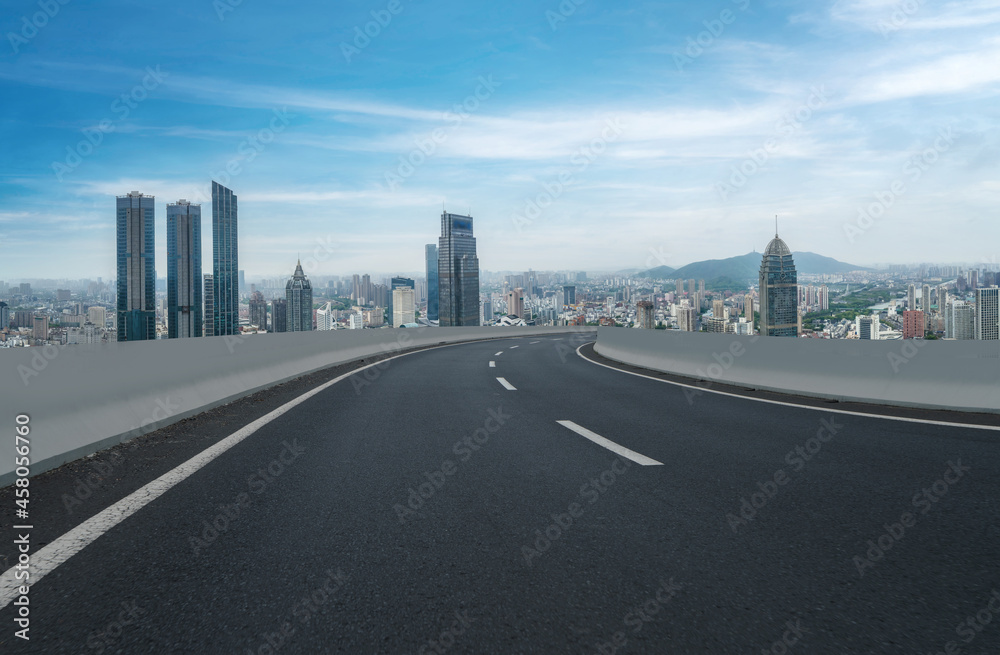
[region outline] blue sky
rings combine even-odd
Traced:
[[[213,178],[235,189],[240,203],[240,264],[250,277],[291,274],[297,254],[325,253],[309,262],[309,275],[421,271],[424,244],[437,241],[441,208],[474,215],[482,268],[612,270],[734,256],[766,245],[777,213],[788,245],[860,264],[892,262],[996,263],[1000,257],[998,103],[1000,72],[1000,2],[726,0],[706,3],[598,1],[476,3],[387,0],[279,3],[227,0],[146,4],[50,0],[53,4],[6,1],[0,46],[0,278],[114,276],[114,196],[136,190],[157,196],[157,273],[165,274],[165,204],[181,198],[204,201]],[[204,203],[204,247],[210,253],[210,204]]]

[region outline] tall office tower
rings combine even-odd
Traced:
[[[134,191],[126,195],[117,197],[117,309],[116,313],[117,341],[151,340],[156,338],[154,239],[154,197]]]
[[[692,332],[696,330],[696,317],[697,315],[694,308],[690,306],[682,306],[677,308],[677,316],[678,326],[681,331],[690,331]]]
[[[388,292],[388,306],[387,308],[390,321],[393,321],[393,327],[397,327],[394,323],[394,291],[398,288],[406,288],[415,289],[415,283],[413,279],[404,277],[392,277],[390,281],[390,286]],[[412,323],[413,321],[407,321]]]
[[[312,291],[311,284],[304,274],[300,262],[298,262],[292,277],[286,284],[287,320],[287,332],[312,331]]]
[[[241,296],[246,293],[245,270],[238,270],[238,291]]]
[[[234,335],[239,333],[239,286],[237,196],[229,189],[213,181],[212,186],[213,238],[213,319],[215,336]]]
[[[975,328],[975,339],[980,340],[1000,340],[1000,288],[996,287],[976,289]]]
[[[316,311],[316,331],[330,331],[335,329],[336,323],[336,315],[335,310],[332,309],[332,302],[327,302],[324,306]]]
[[[489,322],[493,320],[494,316],[493,304],[492,300],[487,300],[483,302],[482,315],[484,322]]]
[[[505,294],[506,310],[506,314],[515,316],[524,319],[523,289],[517,288],[510,291]]]
[[[203,333],[202,316],[202,298],[203,284],[201,262],[201,206],[182,199],[174,204],[167,204],[167,314],[168,338],[200,337]]]
[[[251,295],[249,301],[249,323],[257,328],[261,331],[266,331],[268,328],[268,319],[267,304],[261,291],[254,291]]]
[[[439,284],[439,323],[442,327],[451,326],[478,326],[480,305],[479,290],[479,262],[476,252],[476,240],[473,235],[473,218],[443,212],[441,218],[441,236],[439,240],[438,280]]]
[[[951,303],[951,308],[953,331],[952,338],[959,340],[971,340],[975,338],[975,321],[976,309],[972,306],[961,300],[956,300]]]
[[[435,244],[427,244],[425,247],[425,260],[427,284],[427,319],[430,321],[438,321],[439,305],[438,266],[438,246]]]
[[[931,299],[930,286],[927,284],[923,284],[921,291],[921,310],[925,312],[925,315],[929,315],[931,307]]]
[[[641,329],[655,329],[654,312],[654,307],[652,302],[643,300],[637,303],[638,324]]]
[[[383,310],[388,308],[390,294],[385,284],[375,284],[371,286],[369,304]]]
[[[903,314],[903,339],[911,339],[924,336],[925,332],[925,323],[924,312],[917,310],[906,310]]]
[[[563,286],[563,305],[577,305],[576,294],[576,286]]]
[[[203,275],[204,281],[203,304],[204,308],[203,312],[204,318],[204,328],[203,332],[204,336],[215,336],[214,327],[214,313],[215,309],[214,296],[214,291],[215,287],[214,282],[213,275],[209,274]]]
[[[395,287],[392,292],[393,300],[392,327],[398,328],[406,324],[410,324],[415,322],[415,291],[412,287],[404,286]]]
[[[274,299],[271,303],[271,332],[287,332],[287,301],[284,299]]]
[[[907,310],[916,310],[916,302],[915,287],[912,283],[908,286],[907,297]]]
[[[797,274],[791,251],[777,233],[765,249],[762,259],[759,276],[760,310],[760,335],[767,336],[795,337],[798,332],[798,314],[796,302]]]
[[[0,330],[7,330],[9,327],[11,318],[9,306],[6,302],[0,301]]]
[[[974,269],[969,272],[969,281],[971,289],[975,290],[979,288],[979,284],[978,275],[979,271],[976,269]]]
[[[717,318],[728,319],[724,304],[724,300],[720,299],[713,299],[713,317]]]

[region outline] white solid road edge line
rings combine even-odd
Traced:
[[[390,360],[429,350],[467,344],[457,343],[432,347],[392,356],[380,361],[352,370],[297,397],[232,434],[60,536],[38,551],[31,553],[30,577],[28,582],[14,578],[16,564],[0,575],[0,611],[19,595],[19,588],[36,584],[63,563],[111,529],[228,450],[256,432],[260,428],[314,396],[350,376]]]
[[[1000,426],[995,426],[967,423],[963,423],[895,416],[822,407],[761,398],[706,388],[700,386],[673,381],[642,374],[597,362],[583,355],[580,351],[584,346],[594,342],[589,342],[578,347],[576,352],[584,361],[619,372],[681,387],[695,389],[699,391],[764,403],[822,412],[914,423],[929,424],[953,427],[996,431],[1000,431]]]
[[[516,391],[516,388],[503,377],[496,377],[497,381],[501,383],[507,390],[512,391]]]
[[[662,462],[652,459],[609,440],[569,420],[560,420],[556,422],[593,442],[617,454],[643,466],[652,466],[663,465]]]

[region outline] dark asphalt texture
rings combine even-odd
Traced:
[[[64,653],[939,653],[953,641],[961,654],[1000,653],[1000,599],[989,604],[1000,583],[1000,457],[995,431],[918,424],[770,404],[706,393],[692,397],[679,387],[599,367],[576,355],[577,338],[500,340],[420,351],[385,364],[363,384],[342,381],[268,424],[94,542],[31,588],[31,642],[14,639],[14,606],[0,610],[0,652]],[[93,459],[119,463],[94,494],[68,512],[63,500],[91,464],[81,461],[32,479],[37,547],[267,412],[347,369],[340,367],[282,385],[148,435]],[[614,453],[555,423],[567,419],[664,465],[625,464]],[[13,505],[8,488],[0,493],[5,524]],[[879,539],[890,548],[863,560]],[[507,392],[495,379],[500,375],[518,388]],[[14,555],[8,538],[0,553]]]

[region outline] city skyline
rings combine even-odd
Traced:
[[[318,262],[311,275],[344,274],[383,258],[410,272],[421,270],[421,255],[409,245],[429,237],[408,219],[438,207],[476,213],[486,269],[527,268],[546,258],[552,268],[638,269],[764,249],[757,218],[781,213],[784,233],[803,249],[865,266],[886,263],[996,261],[996,247],[973,253],[961,235],[976,232],[982,244],[996,243],[1000,227],[988,219],[997,200],[993,104],[1000,79],[993,30],[1000,17],[986,5],[923,6],[894,23],[892,3],[862,1],[761,6],[743,0],[712,6],[675,5],[668,25],[655,7],[583,4],[553,20],[542,6],[514,3],[502,19],[486,8],[464,6],[456,13],[403,10],[376,40],[349,58],[343,48],[371,18],[368,7],[344,7],[334,15],[302,7],[287,9],[288,22],[273,26],[265,9],[244,4],[220,15],[211,4],[183,2],[150,31],[139,12],[84,15],[71,4],[0,66],[0,88],[21,103],[0,127],[7,147],[0,161],[0,242],[8,246],[0,277],[7,280],[43,251],[54,278],[109,277],[114,254],[104,236],[114,229],[103,199],[129,189],[208,204],[212,177],[242,194],[247,239],[240,243],[242,268],[276,275],[272,254],[286,261],[321,244],[333,244],[341,256]],[[144,56],[125,60],[122,44],[102,42],[100,52],[69,47],[93,34],[144,27]],[[265,24],[271,38],[253,61],[228,54]],[[430,40],[424,27],[430,19],[455,28],[447,48]],[[949,216],[954,232],[944,241],[912,237],[937,232],[939,216]],[[139,168],[127,154],[140,142],[149,156]],[[430,66],[439,74],[414,85],[411,73]],[[190,48],[179,54],[174,46],[178,31],[190,36]],[[165,215],[158,206],[156,232],[163,233]],[[536,217],[531,202],[547,205]],[[601,230],[613,215],[615,230]],[[908,248],[886,248],[902,239]]]

